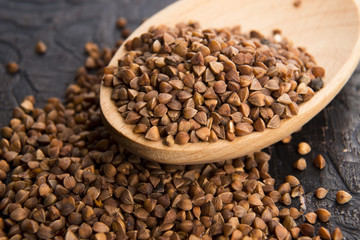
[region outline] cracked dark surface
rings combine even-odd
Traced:
[[[82,65],[86,57],[82,48],[87,41],[97,42],[101,47],[112,47],[121,34],[115,27],[116,18],[124,16],[128,18],[130,28],[134,29],[144,18],[150,16],[173,1],[169,0],[125,0],[121,1],[111,0],[56,0],[52,1],[40,0],[16,0],[12,1],[0,0],[0,126],[6,126],[11,117],[12,108],[18,105],[25,95],[35,95],[38,106],[43,106],[49,97],[58,97],[64,99],[66,86],[73,82],[76,69]],[[268,149],[272,154],[272,159],[270,163],[272,176],[279,182],[284,180],[286,175],[292,174],[299,178],[303,185],[306,193],[305,197],[307,210],[312,211],[320,207],[328,208],[332,214],[330,222],[322,225],[333,230],[336,227],[340,227],[347,239],[360,239],[360,95],[360,65],[341,92],[327,107],[304,127],[302,131],[293,135],[293,139],[290,144],[277,143]],[[305,156],[308,166],[306,170],[302,172],[293,169],[292,165],[300,156],[296,153],[297,145],[301,141],[308,141],[312,147],[312,152]],[[348,204],[340,205],[335,203],[335,197],[336,191],[341,189],[352,193],[353,199]],[[319,152],[326,158],[326,167],[321,171],[312,166],[312,160]],[[10,61],[15,61],[19,63],[21,70],[19,74],[11,75],[6,73],[5,64]],[[34,46],[38,40],[44,41],[48,47],[47,53],[41,57],[34,52]],[[313,197],[315,189],[321,186],[329,190],[327,197],[323,200],[318,200]]]

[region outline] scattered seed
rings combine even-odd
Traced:
[[[47,48],[46,44],[42,41],[38,41],[35,47],[35,49],[36,53],[40,54],[44,54],[47,50]]]
[[[311,224],[315,224],[317,218],[317,214],[313,212],[307,212],[309,213],[305,214],[305,217],[307,221]]]
[[[317,210],[316,209],[317,218],[322,222],[328,222],[331,216],[331,213],[325,209],[321,208]]]
[[[352,199],[352,196],[348,193],[345,191],[341,190],[337,192],[336,195],[336,199],[337,203],[341,204],[345,204],[346,203]]]
[[[17,63],[15,62],[9,62],[6,66],[6,68],[8,72],[8,73],[13,74],[17,73],[19,71],[19,67]]]
[[[298,149],[298,153],[302,155],[304,155],[308,154],[311,150],[311,148],[309,144],[305,142],[301,142],[300,144],[299,142]]]
[[[320,239],[331,240],[331,236],[328,230],[323,227],[320,227],[318,231],[319,235],[319,236],[322,238]]]
[[[127,23],[127,19],[123,17],[119,17],[121,18],[118,18],[116,24],[118,28],[123,29],[125,26],[126,28]]]
[[[280,225],[278,225],[275,227],[275,231],[276,237],[280,240],[285,240],[288,235],[288,230],[284,227]]]
[[[294,164],[294,168],[299,170],[301,171],[305,170],[307,166],[306,161],[304,158],[301,158],[297,160]]]
[[[316,167],[320,169],[323,169],[324,168],[326,164],[325,160],[321,154],[320,154],[316,156],[313,162]]]
[[[304,223],[299,226],[300,228],[300,230],[302,234],[309,237],[313,237],[315,233],[315,227],[313,225],[306,223]]]
[[[333,240],[341,240],[343,239],[343,235],[340,229],[341,228],[337,228],[333,231],[332,235],[331,235]]]
[[[325,198],[328,192],[329,191],[325,189],[320,187],[321,188],[319,188],[315,191],[315,195],[318,199],[322,199]]]
[[[286,177],[286,182],[287,182],[289,183],[291,187],[295,187],[299,185],[300,183],[300,182],[295,176],[289,175]]]

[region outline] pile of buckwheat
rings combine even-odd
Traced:
[[[236,136],[244,136],[254,131],[263,131],[267,128],[279,128],[281,118],[289,118],[298,113],[300,103],[309,100],[323,85],[322,78],[325,74],[324,69],[316,65],[314,58],[302,48],[293,46],[292,42],[281,36],[280,31],[275,30],[273,36],[266,38],[258,32],[252,31],[248,34],[241,34],[239,26],[232,29],[201,29],[198,23],[178,24],[174,29],[165,26],[153,27],[147,32],[126,42],[125,46],[129,52],[118,61],[118,66],[106,68],[103,84],[113,88],[111,98],[115,103],[126,124],[136,125],[133,129],[134,133],[144,134],[146,139],[156,141],[162,138],[166,145],[193,143],[201,141],[214,142],[220,139],[234,140]]]
[[[99,91],[102,78],[103,68],[110,60],[114,51],[106,48],[101,50],[93,43],[89,43],[84,47],[89,55],[85,67],[80,68],[76,75],[76,83],[69,86],[66,92],[66,101],[63,105],[59,99],[51,98],[43,109],[33,107],[36,101],[30,95],[13,112],[13,116],[8,127],[2,128],[0,146],[0,239],[55,239],[59,240],[94,239],[98,240],[127,239],[189,239],[193,240],[200,239],[296,239],[342,239],[342,233],[338,227],[331,233],[323,227],[319,228],[316,235],[313,224],[317,221],[328,222],[331,214],[326,209],[319,209],[315,212],[305,213],[301,208],[289,207],[293,198],[299,198],[302,203],[304,190],[296,176],[286,176],[286,181],[278,186],[268,172],[270,155],[264,152],[257,152],[241,158],[215,163],[187,166],[163,165],[142,159],[132,154],[114,141],[101,122],[99,103]],[[336,197],[339,203],[345,204],[352,197],[343,191],[339,191]],[[327,191],[319,188],[315,195],[320,199],[326,197]],[[300,154],[307,154],[311,150],[303,144],[299,147]],[[321,157],[317,157],[316,164],[322,167],[326,166]]]

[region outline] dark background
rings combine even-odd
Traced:
[[[64,99],[66,86],[73,82],[76,69],[84,64],[86,56],[84,52],[84,44],[89,41],[97,42],[101,47],[112,47],[121,34],[115,25],[117,17],[127,17],[131,30],[137,27],[144,18],[148,17],[172,2],[172,0],[60,0],[16,0],[11,1],[0,0],[0,127],[7,125],[11,117],[12,108],[19,105],[25,95],[34,95],[38,106],[43,106],[49,97],[57,97]],[[286,175],[292,174],[299,178],[304,187],[307,211],[313,211],[320,207],[330,210],[333,215],[329,223],[322,225],[328,228],[340,227],[347,239],[360,239],[360,101],[360,65],[347,84],[337,97],[316,117],[303,127],[302,131],[293,135],[293,139],[290,144],[278,143],[268,149],[272,155],[272,159],[270,163],[271,173],[278,183],[284,180]],[[297,145],[301,141],[308,141],[312,147],[312,152],[305,156],[308,166],[306,170],[302,172],[293,169],[292,165],[300,156],[296,153]],[[352,193],[353,199],[347,205],[336,205],[335,198],[336,191],[341,189]],[[312,160],[319,152],[326,158],[326,167],[321,171],[313,166]],[[20,66],[20,73],[13,75],[6,74],[5,66],[8,61],[16,61]],[[48,47],[47,53],[41,57],[34,52],[34,46],[38,40],[44,41]],[[316,200],[313,195],[316,188],[322,186],[330,191],[324,200]]]

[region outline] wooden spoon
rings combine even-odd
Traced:
[[[131,151],[141,157],[163,163],[176,164],[194,164],[219,161],[239,157],[268,146],[284,138],[300,128],[318,113],[332,100],[345,84],[354,70],[360,57],[360,32],[359,1],[347,0],[333,0],[329,1],[317,0],[301,0],[301,7],[295,7],[292,0],[221,0],[183,0],[174,3],[156,14],[145,22],[132,33],[129,39],[140,35],[148,30],[150,26],[165,24],[172,27],[177,23],[192,20],[198,20],[202,27],[221,27],[241,25],[243,32],[257,30],[268,36],[273,29],[280,29],[284,36],[292,40],[296,46],[304,46],[315,58],[319,66],[325,67],[326,72],[324,88],[319,91],[308,101],[301,104],[299,114],[287,120],[282,120],[280,129],[268,129],[262,132],[255,132],[245,136],[238,137],[232,142],[225,140],[220,140],[214,143],[188,143],[184,145],[165,146],[161,141],[153,142],[145,139],[143,135],[132,133],[133,126],[125,124],[123,119],[110,97],[112,88],[101,86],[100,101],[104,123],[117,141]],[[109,65],[117,66],[117,60],[125,55],[126,51],[123,44],[116,53]]]

